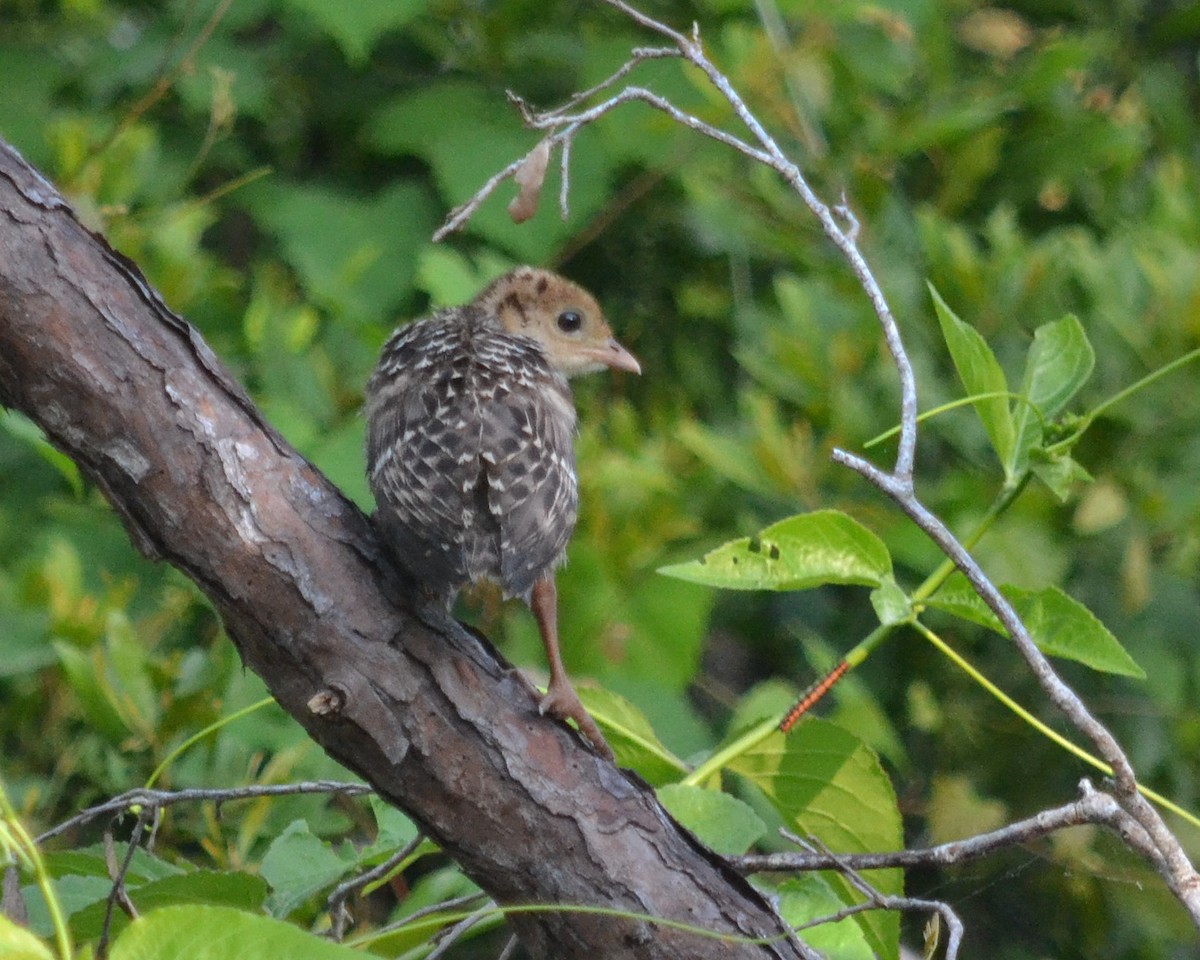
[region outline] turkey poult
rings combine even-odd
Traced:
[[[561,564],[577,519],[578,495],[573,446],[577,415],[566,378],[608,367],[640,374],[638,361],[615,340],[594,298],[579,286],[549,271],[523,266],[499,278],[465,306],[439,310],[429,317],[397,330],[386,344],[366,391],[368,479],[378,506],[377,520],[394,557],[427,592],[449,608],[462,586],[483,579],[499,583],[506,597],[524,598],[536,618],[549,661],[550,683],[539,709],[561,719],[573,719],[599,752],[611,758],[611,750],[574,690],[562,664],[558,643],[555,568]]]

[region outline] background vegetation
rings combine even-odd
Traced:
[[[445,245],[428,240],[448,209],[535,141],[504,102],[506,88],[548,106],[604,77],[649,38],[598,5],[524,0],[256,1],[2,0],[0,21],[0,133],[52,179],[204,335],[285,435],[366,509],[360,393],[384,336],[398,321],[468,296],[511,263],[551,264],[594,290],[646,374],[580,383],[582,518],[560,586],[568,665],[639,706],[665,744],[684,758],[713,748],[752,696],[783,702],[872,629],[876,619],[863,589],[720,594],[654,572],[800,510],[838,507],[886,540],[902,584],[914,586],[939,562],[931,547],[859,477],[828,462],[834,446],[857,450],[897,419],[895,378],[866,300],[795,197],[767,172],[635,105],[582,134],[574,152],[571,218],[560,223],[549,192],[535,221],[515,227],[497,198]],[[807,3],[797,0],[649,2],[647,10],[677,25],[701,22],[709,52],[831,201],[846,193],[917,366],[923,410],[962,395],[925,283],[986,338],[1016,384],[1034,329],[1069,312],[1078,315],[1096,352],[1096,370],[1072,407],[1083,412],[1192,349],[1200,338],[1200,99],[1197,7],[1185,2],[1066,0],[987,8],[961,0]],[[0,412],[0,766],[12,804],[35,831],[141,782],[189,735],[262,697],[200,593],[179,574],[138,558],[101,496],[18,415]],[[1031,588],[1059,586],[1094,610],[1148,674],[1143,682],[1065,666],[1067,677],[1121,737],[1143,780],[1188,809],[1200,809],[1200,483],[1200,412],[1190,366],[1109,407],[1074,450],[1091,477],[1065,499],[1030,484],[977,547],[995,580]],[[909,845],[959,838],[1070,798],[1088,769],[1017,721],[917,635],[900,631],[848,678],[822,711],[878,751],[896,789]],[[955,871],[910,873],[908,891],[949,899],[963,913],[973,957],[1166,958],[1187,955],[1196,933],[1157,879],[1102,832],[1079,831]],[[158,838],[157,862],[190,863],[233,879],[227,899],[306,924],[318,917],[324,883],[297,889],[286,857],[305,851],[330,872],[410,834],[410,826],[365,804],[310,798],[174,809]],[[344,775],[273,706],[226,726],[168,766],[162,786],[220,786]],[[1005,480],[977,415],[966,407],[926,422],[917,456],[923,498],[958,531],[979,521]],[[1008,642],[949,619],[943,634],[1023,704],[1057,722]],[[454,869],[429,860],[372,901],[380,921],[467,887]],[[542,665],[528,612],[480,595],[467,608],[516,663]],[[729,111],[677,63],[648,63],[640,81],[718,125]],[[75,876],[65,888],[78,938],[94,937],[105,878]],[[1200,831],[1174,820],[1193,856],[1200,853]],[[454,956],[495,956],[485,937]]]

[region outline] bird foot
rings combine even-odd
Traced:
[[[560,720],[574,720],[580,731],[599,755],[608,760],[614,760],[614,754],[595,721],[583,706],[572,686],[568,683],[556,683],[552,681],[546,693],[539,702],[539,714],[548,715]]]

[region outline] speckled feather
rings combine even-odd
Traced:
[[[578,494],[572,445],[577,420],[566,377],[551,368],[540,345],[529,337],[504,332],[494,315],[473,304],[445,310],[397,331],[388,342],[368,388],[368,476],[378,504],[379,519],[399,561],[432,592],[449,602],[463,585],[483,578],[499,583],[506,595],[527,598],[536,579],[562,562],[577,519]]]

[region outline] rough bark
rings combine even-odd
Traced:
[[[768,905],[747,883],[671,821],[641,781],[594,756],[565,726],[538,715],[528,687],[487,645],[447,617],[415,616],[405,604],[410,592],[387,563],[369,520],[271,428],[193,328],[169,310],[134,265],[82,226],[57,191],[0,140],[0,402],[30,416],[109,498],[139,550],[179,567],[210,596],[247,665],[263,678],[278,701],[326,751],[414,818],[500,903],[586,904],[628,910],[752,937],[779,937],[782,928]],[[512,924],[534,957],[679,958],[807,955],[801,944],[784,939],[767,945],[721,942],[654,924],[567,913],[514,915]]]

